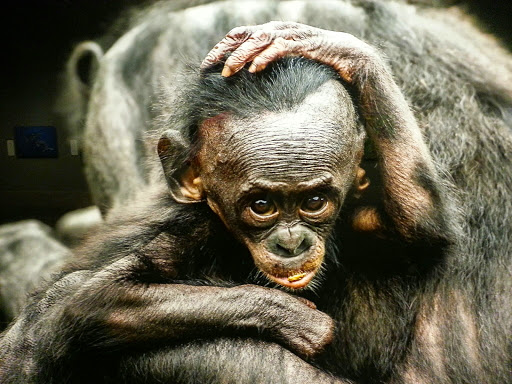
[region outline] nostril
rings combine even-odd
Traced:
[[[280,244],[276,244],[277,253],[282,256],[287,256],[285,257],[293,256],[293,254],[289,249],[285,247]]]
[[[308,249],[310,248],[310,242],[305,239],[303,239],[303,240],[299,245],[294,251],[295,256],[304,252]]]

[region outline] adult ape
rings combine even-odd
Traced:
[[[110,221],[113,226],[84,253],[88,263],[77,266],[41,295],[2,339],[4,380],[37,381],[106,380],[119,375],[129,381],[167,380],[181,382],[326,382],[325,372],[356,381],[413,382],[510,382],[506,349],[509,315],[506,310],[509,244],[498,237],[498,225],[509,221],[496,210],[498,200],[507,212],[508,202],[505,192],[510,185],[509,162],[504,161],[510,148],[510,136],[505,128],[507,100],[484,90],[479,88],[479,97],[461,100],[467,108],[465,115],[472,123],[442,125],[446,136],[429,136],[430,151],[445,168],[455,159],[459,167],[451,170],[457,185],[473,198],[462,204],[464,242],[456,241],[460,234],[446,203],[458,201],[429,170],[430,153],[425,159],[416,145],[404,145],[400,155],[414,151],[426,171],[415,179],[401,178],[405,186],[421,186],[419,197],[434,196],[440,213],[438,219],[425,212],[427,226],[407,227],[407,220],[415,215],[395,216],[401,201],[393,201],[393,190],[385,189],[383,207],[359,209],[352,215],[347,199],[327,242],[323,278],[314,277],[299,294],[309,297],[336,321],[336,335],[330,347],[314,361],[314,368],[296,356],[310,355],[329,341],[329,319],[281,293],[255,287],[217,288],[207,287],[195,288],[206,305],[195,310],[203,301],[195,301],[190,287],[184,300],[177,282],[202,283],[201,272],[216,286],[224,281],[262,283],[263,278],[255,274],[246,247],[237,245],[202,200],[227,211],[223,219],[229,224],[229,193],[216,199],[205,150],[199,145],[178,164],[167,152],[182,139],[163,138],[159,146],[175,198],[183,201],[177,205],[169,198],[148,203],[156,208],[133,213],[133,221],[113,215]],[[347,150],[360,148],[349,97],[329,80],[303,93],[335,94],[341,103],[327,107],[313,96],[275,107],[266,99],[286,85],[310,84],[298,75],[321,79],[318,71],[299,62],[294,73],[290,64],[282,64],[292,76],[278,83],[273,76],[279,67],[266,71],[274,88],[248,87],[246,82],[264,77],[234,77],[227,83],[206,77],[207,90],[223,97],[209,98],[203,87],[195,87],[188,116],[206,124],[182,125],[199,127],[195,143],[214,146],[225,142],[207,132],[231,136],[237,145],[243,143],[243,132],[234,123],[242,121],[262,134],[254,137],[260,145],[266,128],[240,112],[253,111],[280,133],[283,119],[294,112],[292,136],[288,143],[264,142],[259,148],[290,149],[291,164],[312,155],[297,148],[306,133],[300,131],[311,121],[332,140],[315,138],[313,150],[321,153],[345,153],[345,164],[342,156],[328,155],[324,164],[339,164],[333,184],[351,167]],[[305,270],[297,270],[282,254],[295,239],[277,231],[296,206],[333,207],[326,190],[307,198],[281,198],[279,193],[256,197],[254,209],[263,213],[280,210],[274,237],[264,241],[244,240],[261,246],[252,253],[274,261],[274,266],[260,263],[262,271],[282,285],[300,285],[316,270],[313,262],[322,252],[300,254]],[[374,134],[380,120],[393,123],[392,115],[371,114],[371,109],[395,104],[391,111],[403,111],[403,102],[395,87],[381,89],[385,103],[360,103],[367,95],[352,82],[353,99],[367,123],[374,117]],[[459,114],[437,116],[432,87],[428,93],[417,95],[415,106],[423,100],[431,131],[439,121],[461,118]],[[382,138],[398,145],[411,125],[391,125],[392,136]],[[384,186],[391,184],[387,169],[386,146],[378,145]],[[356,160],[353,169],[340,191],[347,189],[351,177],[355,183],[352,196],[367,183],[358,181]],[[287,177],[279,166],[273,169],[265,162],[260,168],[273,178]],[[236,109],[237,102],[247,101],[247,88],[260,107]],[[355,61],[366,69],[383,69],[380,59]],[[376,84],[373,71],[362,71],[371,75],[368,90],[390,77],[380,71]],[[231,152],[216,150],[215,162],[232,161]],[[313,224],[324,237],[333,223]],[[173,311],[172,303],[187,303],[188,312]],[[293,329],[301,329],[312,343],[293,336]],[[236,88],[236,79],[243,81],[233,99],[223,100]],[[256,181],[255,171],[246,174],[234,167],[232,171]],[[465,143],[464,162],[459,162],[460,150],[455,143]],[[472,172],[476,160],[485,168],[483,174]],[[129,269],[131,259],[142,260],[141,268]],[[222,304],[225,297],[237,302],[236,309]],[[295,31],[315,41],[309,28]],[[485,127],[486,135],[468,130],[473,127]],[[254,149],[253,139],[237,148]],[[304,169],[296,166],[290,174],[298,177]],[[181,251],[176,258],[167,258],[175,247]],[[227,105],[223,114],[215,113],[215,106]],[[495,236],[491,245],[483,243],[487,234]],[[271,113],[281,113],[282,119],[268,120]],[[446,230],[438,236],[434,224]],[[478,137],[477,147],[466,141]],[[485,139],[490,132],[500,141]],[[314,329],[316,318],[325,326]],[[358,47],[364,54],[369,48],[363,44]],[[187,212],[177,222],[174,215]],[[258,233],[247,230],[234,235]],[[506,240],[508,225],[501,232]],[[190,313],[198,317],[190,324]],[[181,300],[166,301],[169,295]],[[461,70],[456,79],[468,74]],[[373,125],[365,124],[371,134]]]

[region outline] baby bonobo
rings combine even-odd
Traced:
[[[285,287],[295,289],[305,288],[319,271],[324,257],[326,240],[330,234],[346,195],[351,187],[362,179],[363,172],[358,171],[363,149],[364,131],[356,127],[355,112],[347,92],[339,82],[331,80],[320,87],[300,104],[289,111],[266,112],[242,118],[226,113],[207,119],[200,125],[198,134],[199,150],[188,169],[182,173],[179,182],[180,187],[172,189],[175,199],[181,202],[206,202],[228,228],[250,251],[256,266],[269,279]],[[170,148],[169,139],[163,138],[159,148]]]

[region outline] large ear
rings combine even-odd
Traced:
[[[98,69],[100,60],[103,56],[103,51],[100,45],[92,41],[85,41],[76,46],[69,59],[67,65],[67,76],[74,82],[77,87],[81,87],[81,92],[89,92],[91,88]]]
[[[204,201],[204,194],[201,179],[191,163],[187,161],[189,145],[180,133],[175,130],[166,130],[159,141],[157,149],[170,192],[173,197],[177,202],[186,204]]]
[[[84,123],[87,113],[92,88],[103,54],[102,48],[96,43],[91,41],[87,41],[79,44],[73,51],[67,62],[65,74],[55,106],[58,112],[65,119],[66,129],[71,139],[79,140],[80,145],[83,138],[85,125]]]

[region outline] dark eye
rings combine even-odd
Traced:
[[[253,201],[250,207],[251,210],[258,215],[263,216],[267,216],[271,215],[276,212],[276,208],[274,202],[268,199],[264,198],[260,198]]]
[[[313,196],[304,200],[301,209],[306,212],[316,212],[320,211],[325,207],[327,203],[327,199],[322,196]]]

